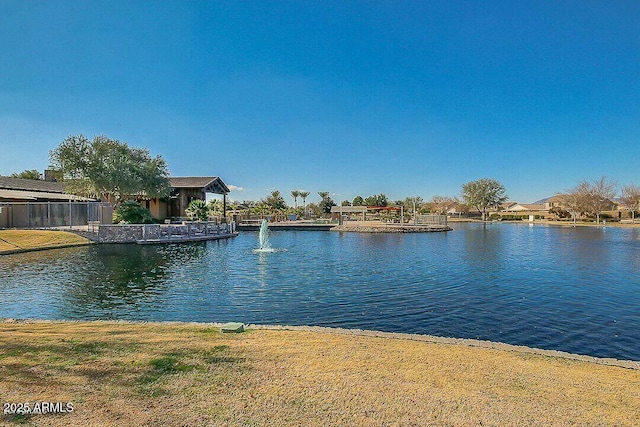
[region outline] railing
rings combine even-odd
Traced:
[[[171,224],[157,225],[153,224],[147,225],[143,225],[143,240],[154,239],[190,238],[199,237],[204,237],[214,235],[229,234],[234,232],[235,224],[233,223],[227,224],[215,222],[189,222],[180,224]]]
[[[417,224],[422,225],[429,225],[448,226],[448,221],[446,215],[417,215]]]
[[[111,208],[108,203],[98,202],[6,202],[0,203],[0,228],[48,228],[86,226],[91,222],[103,222],[103,217],[110,222]]]

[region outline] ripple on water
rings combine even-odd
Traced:
[[[640,232],[620,229],[573,229],[509,224],[475,225],[456,225],[453,232],[426,234],[373,234],[279,231],[270,233],[271,247],[287,250],[256,255],[257,233],[247,232],[232,240],[165,246],[106,245],[45,251],[0,257],[0,316],[21,318],[216,321],[234,320],[255,323],[307,324],[371,329],[490,340],[601,356],[640,360],[640,319],[636,308],[640,306]]]

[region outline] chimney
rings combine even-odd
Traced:
[[[44,172],[44,180],[48,182],[57,182],[60,180],[61,176],[61,171],[53,169],[46,169]]]

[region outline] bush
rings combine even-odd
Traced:
[[[558,207],[554,207],[549,210],[549,214],[556,215],[559,219],[566,218],[570,218],[572,217],[571,213]]]
[[[191,218],[195,218],[200,221],[207,221],[209,216],[209,209],[204,200],[196,199],[190,202],[186,210],[187,215]]]
[[[515,221],[520,221],[524,219],[528,219],[528,215],[525,216],[521,215],[514,215],[510,214],[504,215],[496,214],[492,214],[490,217],[491,220]]]
[[[149,209],[142,207],[137,201],[129,200],[124,202],[115,210],[113,218],[113,223],[120,223],[122,222],[132,224],[137,224],[154,223],[153,218]]]

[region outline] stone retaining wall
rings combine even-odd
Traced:
[[[98,230],[96,242],[101,243],[136,243],[137,241],[152,240],[161,240],[179,236],[188,237],[194,237],[212,235],[230,234],[232,232],[230,224],[187,223],[179,225],[143,224],[122,224],[100,225]]]
[[[130,224],[122,225],[119,224],[115,225],[100,225],[98,232],[98,237],[97,241],[100,243],[134,243],[138,240],[141,240],[143,235],[143,229],[144,225]],[[159,227],[159,225],[149,225],[152,226]]]
[[[349,232],[374,233],[413,233],[434,232],[451,231],[452,228],[445,226],[375,226],[350,226],[337,226],[331,229],[332,231]]]

